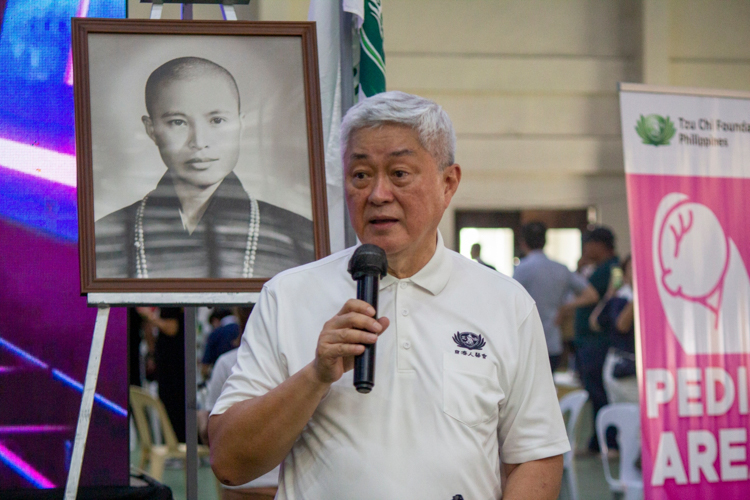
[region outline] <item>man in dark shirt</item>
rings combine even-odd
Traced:
[[[582,382],[592,403],[594,422],[598,412],[608,401],[603,383],[602,372],[609,345],[609,338],[605,333],[593,331],[590,326],[589,319],[596,306],[592,304],[587,306],[577,308],[575,314],[575,335],[574,342],[576,350],[576,366]],[[615,237],[611,230],[601,225],[583,234],[583,255],[597,266],[589,279],[590,284],[595,288],[600,297],[604,297],[610,284],[612,268],[618,266],[619,261],[615,253]],[[594,451],[599,451],[599,443],[595,432],[589,444],[589,450]]]
[[[236,341],[241,334],[239,323],[237,318],[228,309],[217,309],[211,314],[209,321],[213,324],[215,321],[217,324],[213,331],[209,334],[204,347],[204,353],[201,362],[201,369],[204,380],[210,377],[213,366],[221,355],[237,347]]]
[[[315,260],[312,221],[300,215],[250,197],[233,171],[239,159],[242,120],[238,87],[233,77],[225,68],[205,59],[194,57],[184,57],[169,61],[155,70],[147,81],[145,95],[148,115],[141,117],[146,131],[158,148],[167,171],[154,190],[141,200],[98,220],[95,225],[97,278],[233,278],[270,277],[283,270]]]
[[[604,299],[593,313],[590,322],[593,329],[607,333],[610,341],[610,347],[604,363],[603,376],[604,385],[609,403],[629,402],[638,403],[639,399],[636,375],[633,291],[632,284],[632,261],[630,257],[626,257],[621,264],[623,273],[622,286],[617,288],[618,283],[613,283]]]

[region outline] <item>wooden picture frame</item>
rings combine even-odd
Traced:
[[[196,292],[256,292],[276,273],[330,254],[326,203],[325,170],[317,54],[314,22],[241,22],[89,19],[73,18],[72,29],[78,186],[81,293]]]

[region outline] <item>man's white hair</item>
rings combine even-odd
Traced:
[[[412,128],[417,134],[420,145],[426,149],[436,161],[441,170],[454,163],[456,139],[452,123],[447,113],[434,101],[418,96],[398,91],[391,91],[377,94],[358,103],[348,110],[342,121],[341,130],[341,142],[342,158],[346,158],[348,152],[349,140],[353,133],[363,128],[374,128],[389,124],[403,125]]]

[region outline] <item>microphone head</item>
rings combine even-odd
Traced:
[[[359,280],[367,275],[376,276],[382,279],[387,273],[387,259],[385,251],[381,248],[372,244],[364,244],[356,249],[349,262],[348,267],[348,271],[354,280]]]

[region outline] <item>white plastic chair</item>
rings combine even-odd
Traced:
[[[579,418],[583,408],[587,401],[589,396],[587,391],[583,390],[577,390],[564,395],[559,402],[564,419],[567,414],[566,429],[571,448],[571,451],[564,454],[564,470],[566,473],[568,488],[571,500],[578,500],[578,489],[577,478],[573,462]]]
[[[622,493],[624,500],[641,500],[643,496],[643,483],[641,471],[635,465],[640,455],[641,447],[640,424],[640,410],[638,404],[630,403],[614,403],[603,407],[598,413],[596,421],[596,430],[599,441],[603,466],[605,477],[613,493]],[[613,478],[609,467],[608,454],[609,450],[607,445],[606,432],[609,427],[615,427],[617,431],[617,439],[620,457],[619,478]]]

